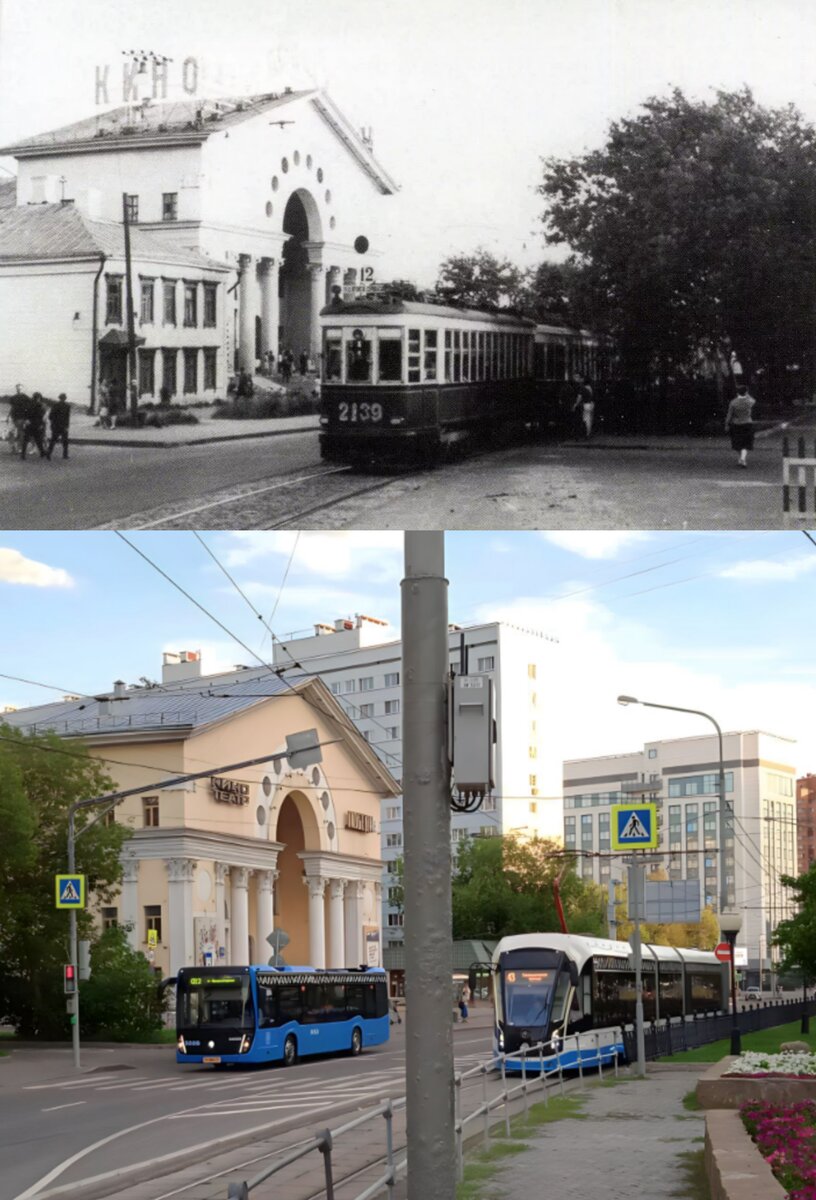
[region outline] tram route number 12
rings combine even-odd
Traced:
[[[370,266],[360,268],[360,281],[363,283],[373,282],[374,278],[374,268]]]
[[[383,415],[383,411],[381,403],[357,402],[342,401],[339,405],[338,417],[340,422],[381,422]]]

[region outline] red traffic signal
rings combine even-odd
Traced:
[[[77,989],[76,967],[72,964],[64,964],[64,990],[65,994],[75,994]]]

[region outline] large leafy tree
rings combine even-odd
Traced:
[[[781,882],[792,890],[799,910],[796,916],[780,922],[774,936],[774,943],[780,947],[783,955],[780,970],[804,974],[808,980],[816,979],[816,864],[812,864],[807,872],[796,877],[781,875]]]
[[[27,734],[0,724],[0,861],[1,898],[0,909],[0,1012],[24,1036],[60,1037],[68,1030],[62,986],[62,966],[68,959],[68,915],[55,907],[55,875],[67,871],[67,813],[71,802],[104,794],[115,786],[100,763],[74,741],[66,742],[51,734]],[[88,894],[101,903],[109,902],[121,878],[120,849],[129,832],[121,825],[99,824],[79,836],[76,843],[76,870],[86,875]],[[92,919],[87,912],[78,914],[80,937],[92,934]],[[89,816],[80,811],[75,822],[79,832],[89,820]]]
[[[772,370],[811,346],[816,304],[816,133],[794,108],[764,109],[746,89],[734,93],[718,92],[711,103],[693,101],[676,89],[668,97],[647,99],[638,115],[613,122],[605,146],[571,159],[546,159],[539,191],[547,203],[543,217],[547,242],[567,245],[584,268],[585,298],[600,328],[615,334],[629,372],[654,377],[690,371],[704,359],[712,364],[733,346],[747,372]]]
[[[549,839],[537,837],[521,839],[511,834],[503,837],[469,839],[460,845],[452,884],[453,938],[496,937],[533,931],[555,931],[560,929],[553,892],[553,881],[561,874],[560,892],[569,928],[573,933],[600,934],[605,932],[604,892],[595,885],[581,881],[557,844]]]
[[[511,305],[517,305],[523,293],[524,274],[508,260],[499,258],[480,246],[471,254],[453,255],[444,260],[440,266],[436,287],[438,292],[453,302],[477,307]]]

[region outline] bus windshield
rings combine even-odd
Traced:
[[[539,1026],[547,1024],[552,1003],[557,974],[556,970],[515,969],[505,971],[504,976],[505,1010],[507,1023],[516,1026],[524,1025]]]
[[[215,1026],[235,1028],[250,1028],[254,1026],[254,1011],[251,997],[249,976],[225,976],[188,977],[179,981],[179,1011],[177,1017],[178,1027],[186,1029]]]

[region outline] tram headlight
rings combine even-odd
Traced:
[[[329,421],[327,416],[321,415],[319,418],[319,426],[328,426]]]
[[[400,426],[406,424],[406,418],[403,416],[395,416],[390,419],[389,424],[392,426]]]
[[[177,1041],[177,1048],[180,1053],[186,1053],[186,1048],[185,1041],[183,1035],[179,1034]]]

